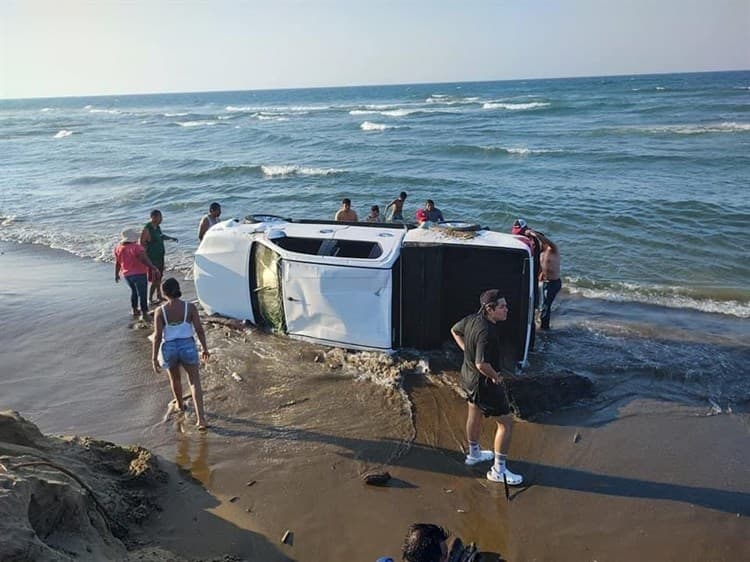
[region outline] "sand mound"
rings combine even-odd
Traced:
[[[158,508],[155,498],[166,477],[148,450],[138,447],[120,447],[113,444],[88,438],[56,438],[43,436],[36,426],[21,417],[16,411],[0,412],[0,537],[0,561],[16,561],[121,560],[127,557],[126,544],[129,527],[139,523]]]

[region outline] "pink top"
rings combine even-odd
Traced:
[[[114,254],[116,261],[120,264],[121,274],[125,277],[133,275],[148,273],[148,266],[141,261],[139,257],[145,253],[144,247],[137,243],[129,243],[125,244],[121,243],[114,248]]]

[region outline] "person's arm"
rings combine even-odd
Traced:
[[[465,350],[465,342],[463,336],[463,334],[461,334],[456,331],[455,332],[455,327],[451,329],[451,334],[459,348],[463,351]]]
[[[158,362],[158,356],[159,350],[162,340],[164,325],[164,321],[161,306],[154,311],[154,330],[152,348],[152,367],[155,373],[159,373],[161,369]]]
[[[140,245],[145,247],[151,240],[151,238],[149,230],[147,227],[144,227],[141,233],[140,238]]]
[[[353,222],[358,222],[358,216],[356,212],[354,211],[352,211],[354,216]]]
[[[205,217],[203,217],[199,225],[199,229],[198,236],[200,242],[203,238],[208,229],[208,219]]]
[[[162,239],[170,241],[178,242],[178,238],[169,236],[165,234],[162,231]]]
[[[444,222],[444,218],[442,213],[438,208],[438,221],[443,222]]]
[[[459,348],[463,351],[465,350],[464,330],[465,322],[465,318],[460,320],[453,325],[451,329],[451,334]]]
[[[189,313],[190,311],[192,325],[201,345],[201,358],[205,363],[210,357],[204,331],[197,308],[191,302],[189,305]]]
[[[116,257],[115,264],[115,281],[116,283],[120,281],[120,276],[121,266],[119,261]]]

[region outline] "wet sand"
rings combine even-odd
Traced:
[[[196,558],[235,553],[250,560],[372,560],[384,554],[397,558],[407,524],[420,520],[441,523],[458,536],[508,560],[737,560],[750,558],[750,415],[741,412],[713,415],[705,408],[632,396],[614,401],[599,400],[532,422],[517,422],[510,454],[512,467],[525,474],[529,487],[514,489],[509,503],[502,488],[483,478],[487,467],[468,468],[463,465],[465,406],[452,388],[455,372],[404,375],[405,388],[388,384],[387,377],[360,377],[357,370],[321,359],[324,349],[279,337],[212,324],[207,328],[214,357],[202,371],[211,431],[206,436],[163,416],[170,396],[166,380],[150,372],[148,330],[128,321],[128,289],[113,284],[111,264],[90,263],[50,249],[4,244],[0,248],[0,310],[3,336],[0,345],[0,409],[15,408],[47,432],[87,434],[121,443],[139,443],[189,471],[210,493],[199,502],[181,492],[176,478],[172,502],[149,526],[148,535],[173,552]],[[388,488],[364,487],[360,475],[370,470],[388,470],[394,479]],[[286,529],[294,531],[294,545],[278,544]],[[489,420],[484,427],[483,444],[491,444],[492,428]]]

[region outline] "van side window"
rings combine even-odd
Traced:
[[[333,256],[343,258],[376,259],[382,255],[382,248],[379,243],[366,241],[354,240],[322,239],[293,237],[280,237],[271,242],[286,250],[298,253],[313,255]]]

